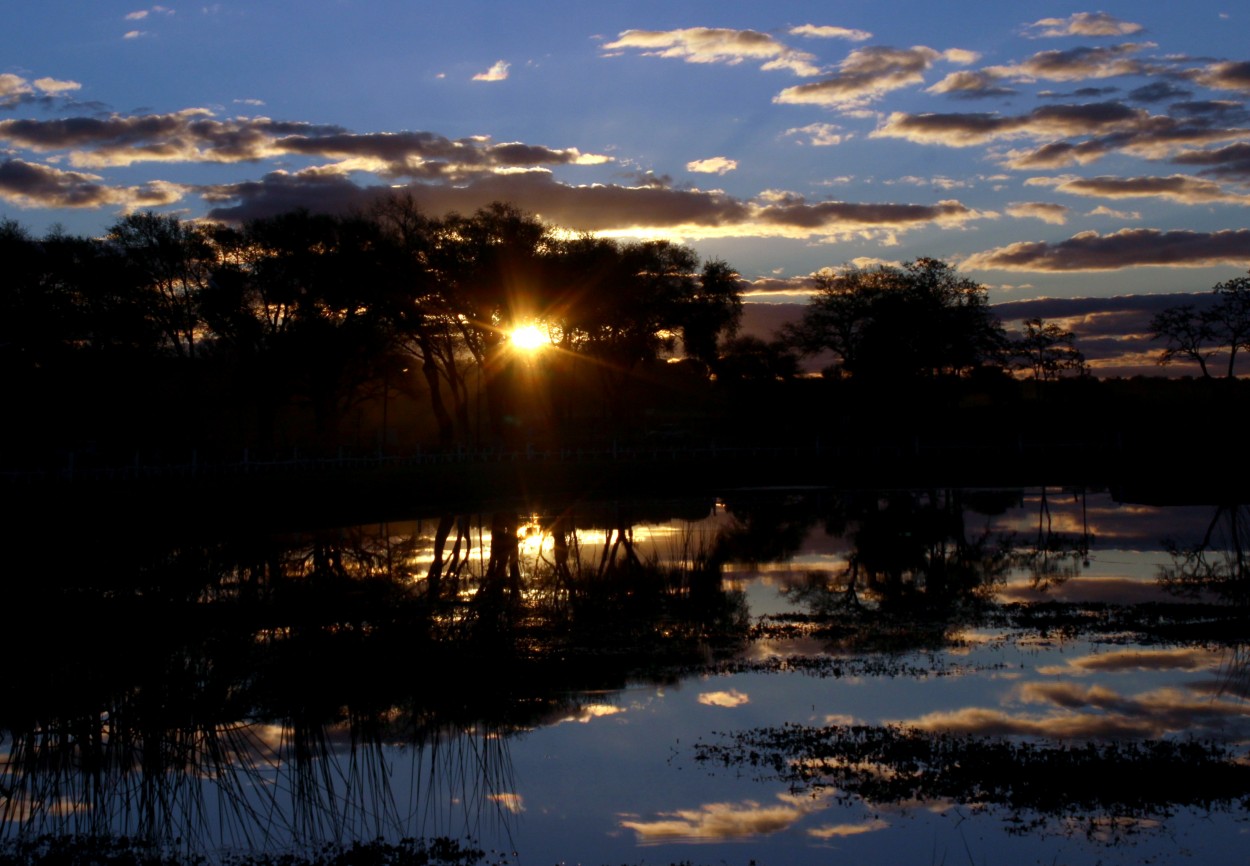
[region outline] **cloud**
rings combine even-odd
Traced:
[[[121,187],[107,186],[98,175],[63,170],[11,158],[0,162],[0,198],[22,207],[67,208],[95,208],[107,206],[118,206],[126,210],[143,207],[158,207],[178,201],[185,195],[187,187],[157,180],[139,186]]]
[[[718,156],[689,162],[685,165],[688,171],[700,173],[712,173],[720,175],[736,170],[738,166],[738,161],[725,157]]]
[[[993,218],[996,214],[971,209],[956,200],[943,200],[934,205],[879,203],[828,202],[810,203],[804,201],[766,206],[759,210],[755,220],[764,225],[808,229],[814,233],[842,237],[854,236],[872,228],[904,229],[922,224],[934,224],[946,227],[956,227],[973,220]]]
[[[32,82],[12,73],[0,73],[0,108],[13,108],[26,102],[37,101],[47,102],[50,98],[81,89],[81,83],[69,80],[60,80],[49,77],[41,77]]]
[[[1162,374],[1183,375],[1188,372],[1184,367],[1160,368],[1158,362],[1160,345],[1151,338],[1153,316],[1165,309],[1188,304],[1201,313],[1218,299],[1211,291],[1199,293],[1167,293],[1068,298],[1045,297],[992,304],[993,312],[1005,323],[1017,323],[1033,317],[1053,321],[1072,331],[1088,363],[1103,375],[1131,376],[1140,374],[1156,376]],[[1157,583],[1124,578],[1101,578],[1084,575],[1081,579],[1050,588],[1044,597],[1022,584],[1008,585],[1002,592],[1002,601],[1034,602],[1044,600],[1082,603],[1152,603],[1168,599]],[[1130,537],[1123,527],[1109,528],[1104,515],[1096,532],[1100,539],[1115,537],[1118,545],[1133,549],[1157,549],[1157,537],[1148,529],[1144,535]],[[1158,528],[1160,534],[1177,530]],[[1194,528],[1200,537],[1203,528]]]
[[[994,113],[893,113],[869,136],[899,138],[917,143],[959,147],[968,147],[1025,138],[1048,142],[1032,149],[1012,150],[997,156],[1005,166],[1015,169],[1049,169],[1092,162],[1115,151],[1149,159],[1162,159],[1186,147],[1245,138],[1246,129],[1213,127],[1207,123],[1151,114],[1144,109],[1130,107],[1116,101],[1095,103],[1042,105],[1023,115],[1001,115]],[[1085,137],[1081,140],[1060,140]]]
[[[883,46],[871,46],[854,50],[840,64],[837,74],[819,81],[786,88],[774,98],[774,102],[785,104],[808,104],[845,109],[861,107],[889,92],[923,82],[923,74],[938,60],[964,64],[975,62],[976,54],[957,49],[942,52],[923,46],[901,49]]]
[[[1007,96],[1015,94],[1015,90],[1002,86],[1000,77],[985,71],[973,71],[964,70],[951,73],[935,84],[926,89],[927,93],[944,94],[967,99]]]
[[[953,200],[930,205],[882,203],[808,202],[796,196],[777,203],[741,201],[722,192],[671,188],[653,184],[630,186],[611,184],[573,185],[561,183],[544,170],[505,174],[483,174],[454,185],[445,183],[414,183],[408,187],[424,210],[431,213],[469,212],[495,201],[508,201],[546,220],[574,230],[623,233],[661,231],[684,238],[736,237],[753,236],[829,239],[843,237],[879,238],[889,243],[897,233],[930,224],[953,229],[973,220],[992,218],[994,214],[977,211]],[[303,206],[314,211],[343,212],[393,193],[392,187],[359,187],[340,172],[322,169],[299,172],[270,172],[260,180],[204,187],[201,192],[214,206],[208,216],[231,222],[272,215]]]
[[[149,9],[132,11],[124,16],[124,20],[133,21],[145,20],[152,13],[171,15],[175,14],[173,9],[158,5]]]
[[[585,724],[597,719],[624,713],[624,709],[618,706],[607,704],[589,704],[579,708],[575,714],[560,719],[557,723],[573,722]]]
[[[1059,192],[1076,195],[1116,199],[1127,198],[1162,198],[1190,205],[1221,203],[1244,205],[1250,204],[1250,196],[1230,193],[1218,184],[1186,175],[1173,175],[1165,177],[1150,176],[1136,177],[1121,177],[1101,176],[1089,178],[1067,177],[1044,178],[1038,177],[1026,179],[1025,184],[1031,186],[1048,186]]]
[[[1017,64],[987,67],[985,72],[994,76],[1029,81],[1040,79],[1054,81],[1074,81],[1137,74],[1146,70],[1143,64],[1131,56],[1148,47],[1155,47],[1153,43],[1125,43],[1114,46],[1090,47],[1084,46],[1066,50],[1054,50],[1039,52]]]
[[[865,41],[872,38],[872,34],[866,31],[835,26],[806,24],[790,28],[788,32],[793,35],[817,38],[837,38],[855,41]]]
[[[1024,115],[1006,116],[987,113],[935,113],[913,114],[893,112],[871,136],[905,139],[916,143],[939,144],[954,147],[977,146],[1000,140],[1025,137],[1050,138],[1072,135],[1083,135],[1140,128],[1150,116],[1144,110],[1130,108],[1117,101],[1076,105],[1042,105]]]
[[[1243,102],[1235,100],[1192,100],[1174,103],[1170,107],[1171,113],[1209,120],[1211,122],[1228,124],[1237,123],[1243,123],[1250,119],[1250,113]]]
[[[606,155],[584,154],[575,148],[558,149],[515,142],[495,143],[485,136],[453,140],[428,132],[412,132],[355,134],[336,126],[274,121],[266,117],[217,119],[206,109],[190,109],[170,114],[103,118],[79,117],[55,120],[19,119],[0,121],[0,141],[42,152],[68,150],[70,164],[82,168],[122,166],[144,161],[229,163],[254,161],[291,154],[344,160],[341,171],[366,170],[390,178],[462,178],[473,173],[539,166],[601,164],[611,160]]]
[[[836,146],[851,136],[843,136],[837,132],[841,127],[831,123],[813,123],[802,127],[797,127],[786,130],[784,136],[807,137],[807,143],[813,146]]]
[[[130,30],[123,34],[123,39],[132,40],[144,37],[150,34],[146,31],[139,30]]]
[[[1184,648],[1149,650],[1144,649],[1124,650],[1081,656],[1068,660],[1065,665],[1040,667],[1037,672],[1046,675],[1080,675],[1097,672],[1102,673],[1112,672],[1178,670],[1192,672],[1218,669],[1222,655],[1213,651],[1189,647]]]
[[[807,815],[825,808],[823,798],[783,794],[777,796],[780,805],[764,805],[756,801],[748,800],[737,803],[722,802],[705,804],[697,808],[663,813],[655,821],[623,820],[621,826],[633,830],[643,844],[670,842],[708,843],[771,834],[787,829]]]
[[[1066,223],[1069,210],[1066,206],[1054,203],[1038,202],[1016,202],[1008,205],[1006,212],[1011,216],[1017,218],[1032,218],[1041,220],[1049,224],[1062,225]]]
[[[34,92],[29,83],[23,78],[11,73],[0,73],[0,107],[12,107]]]
[[[77,82],[69,80],[59,80],[48,77],[42,77],[33,82],[35,87],[41,91],[48,94],[58,94],[81,89],[81,84]]]
[[[499,60],[486,71],[475,74],[472,78],[473,81],[483,81],[487,82],[502,81],[508,79],[510,64],[503,60]]]
[[[749,703],[750,699],[748,695],[735,690],[707,692],[698,695],[698,702],[703,705],[727,708],[734,708]]]
[[[1250,229],[1242,229],[1205,232],[1141,228],[1121,230],[1104,236],[1092,231],[1081,233],[1060,242],[1020,242],[974,254],[962,263],[961,268],[967,270],[999,270],[1049,272],[1102,271],[1144,266],[1203,267],[1218,265],[1233,265],[1243,267],[1250,263]]]
[[[1192,79],[1209,88],[1233,90],[1250,93],[1250,60],[1239,62],[1220,62],[1209,65],[1203,69],[1191,74]]]
[[[858,824],[848,824],[826,825],[808,830],[807,834],[812,837],[824,840],[835,838],[841,838],[873,832],[890,828],[889,823],[879,818],[874,818]]]
[[[1199,174],[1250,182],[1250,143],[1237,143],[1216,149],[1185,151],[1175,156],[1171,161],[1176,164],[1206,166]]]
[[[808,77],[820,74],[821,70],[811,62],[815,60],[813,55],[795,50],[765,33],[749,30],[699,27],[665,31],[628,30],[619,34],[617,39],[603,46],[605,51],[619,51],[625,49],[639,49],[644,55],[681,59],[688,63],[720,63],[736,65],[746,61],[760,61],[764,70],[786,69],[801,77]]]
[[[1136,221],[1142,218],[1141,212],[1137,211],[1126,211],[1114,209],[1101,205],[1088,212],[1087,216],[1106,216],[1118,219]]]
[[[1180,99],[1192,95],[1192,92],[1179,87],[1170,82],[1159,81],[1136,88],[1128,93],[1128,98],[1140,102],[1154,103]]]
[[[1114,738],[1155,739],[1178,733],[1234,738],[1244,735],[1250,725],[1246,707],[1242,702],[1207,698],[1196,700],[1180,690],[1162,689],[1135,696],[1126,696],[1104,686],[1062,682],[1023,683],[1016,694],[1023,703],[1047,706],[1052,710],[1044,715],[1026,715],[990,708],[967,708],[950,712],[940,711],[903,724],[925,730],[982,736],[1036,736],[1060,739]]]
[[[1045,18],[1025,26],[1025,35],[1037,38],[1051,38],[1069,36],[1111,36],[1128,35],[1140,32],[1144,29],[1140,24],[1117,19],[1103,12],[1080,12],[1065,18]]]
[[[519,814],[525,811],[524,801],[522,795],[509,792],[504,793],[488,794],[487,799],[498,804],[504,809],[514,814]]]

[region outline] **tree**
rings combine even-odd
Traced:
[[[788,344],[781,340],[766,341],[758,337],[746,335],[728,340],[723,344],[716,368],[718,379],[722,381],[786,381],[796,378],[800,372],[799,359]]]
[[[201,323],[198,306],[200,293],[207,284],[212,269],[216,262],[216,253],[206,229],[193,223],[180,221],[177,217],[147,211],[126,215],[109,229],[108,240],[119,249],[131,271],[136,286],[149,295],[149,314],[164,336],[168,348],[179,357],[191,359],[195,357]]]
[[[1250,277],[1239,277],[1216,284],[1213,291],[1219,299],[1212,313],[1217,332],[1228,349],[1229,355],[1226,376],[1233,379],[1235,372],[1235,362],[1238,351],[1242,349],[1250,350]]]
[[[786,332],[794,345],[808,355],[827,350],[835,354],[839,374],[864,379],[893,380],[965,374],[976,368],[1003,362],[1006,340],[1000,321],[989,310],[986,287],[958,275],[952,267],[936,259],[923,258],[899,267],[881,266],[866,270],[852,269],[840,275],[825,274],[817,277],[817,290],[798,325]]]
[[[1039,318],[1032,318],[1025,321],[1023,335],[1012,342],[1012,354],[1015,359],[1014,365],[1016,369],[1030,371],[1034,379],[1041,381],[1057,379],[1066,371],[1074,370],[1082,373],[1085,369],[1084,355],[1075,347],[1073,333],[1054,323],[1048,323]]]
[[[1239,277],[1216,284],[1212,290],[1214,298],[1204,305],[1186,304],[1168,308],[1155,315],[1151,323],[1152,339],[1166,342],[1157,363],[1167,365],[1177,358],[1192,360],[1198,364],[1204,378],[1212,378],[1208,363],[1212,357],[1222,352],[1227,352],[1226,378],[1234,378],[1238,351],[1250,349],[1250,277]]]

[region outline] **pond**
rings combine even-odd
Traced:
[[[29,580],[14,582],[8,630],[16,654],[0,715],[0,835],[11,849],[63,838],[119,839],[181,857],[306,853],[375,840],[445,839],[430,863],[982,863],[1243,862],[1250,780],[1246,653],[1250,509],[1230,505],[1129,503],[1105,490],[1038,488],[1022,490],[739,490],[666,501],[506,501],[468,512],[397,515],[392,523],[229,534],[45,525],[22,535]]]

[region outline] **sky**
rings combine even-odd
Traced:
[[[941,257],[988,287],[990,300],[1027,313],[1063,309],[1098,313],[1097,299],[1139,297],[1139,319],[1174,293],[1203,292],[1250,269],[1250,9],[1228,0],[1067,5],[1057,2],[673,2],[377,2],[326,0],[154,4],[52,1],[19,4],[0,33],[0,213],[38,234],[57,224],[74,233],[99,234],[126,211],[148,209],[196,219],[242,220],[304,206],[313,210],[362,208],[394,188],[410,188],[421,207],[435,216],[506,200],[561,228],[620,236],[671,238],[738,268],[755,303],[799,304],[823,270]]]

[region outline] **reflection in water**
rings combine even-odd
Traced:
[[[1250,507],[1242,505],[1222,505],[1215,508],[1203,538],[1187,546],[1170,538],[1164,543],[1173,562],[1160,570],[1159,579],[1168,590],[1178,595],[1194,598],[1209,594],[1223,601],[1241,606],[1250,601],[1250,560],[1247,552],[1250,547]]]
[[[1093,539],[1129,535],[1097,496],[1088,512],[1085,492],[928,490],[768,492],[664,503],[496,503],[481,513],[449,512],[423,520],[171,543],[100,534],[65,545],[62,526],[29,540],[28,579],[11,588],[11,640],[39,662],[11,668],[0,713],[0,836],[23,841],[43,835],[137,836],[152,845],[194,853],[437,835],[510,839],[558,810],[514,766],[522,735],[561,728],[565,744],[594,729],[624,735],[656,713],[644,748],[678,754],[660,696],[705,676],[683,699],[718,719],[799,718],[826,727],[756,728],[699,754],[808,790],[692,794],[662,804],[658,785],[639,803],[610,812],[613,832],[643,844],[708,843],[795,834],[822,845],[898,832],[880,816],[924,804],[997,804],[1015,827],[1079,813],[1091,827],[1141,826],[1180,807],[1243,802],[1250,792],[1237,740],[1250,740],[1244,641],[1246,508],[1219,508],[1195,541],[1153,548],[1162,584],[1216,603],[1167,606],[1054,602],[1104,569]],[[958,690],[921,710],[912,685],[939,676],[968,689],[1001,677],[1002,700],[979,703]],[[1036,657],[1008,666],[987,652],[1009,632],[1028,635]],[[874,688],[890,678],[906,679],[909,693],[891,715],[873,705]],[[745,598],[767,584],[782,614],[750,619]],[[1116,640],[1115,648],[1047,655],[1047,647],[1084,638]],[[658,705],[644,712],[622,690],[642,683]],[[1168,787],[1161,772],[1190,768],[1194,786]],[[1183,687],[1137,680],[1167,672],[1191,675]],[[818,712],[815,683],[846,686]],[[1100,783],[1074,790],[1057,779],[1090,776]]]
[[[0,835],[8,839],[77,835],[137,837],[149,844],[193,852],[230,848],[258,849],[434,835],[473,838],[485,829],[509,833],[525,806],[512,778],[510,739],[515,733],[561,719],[604,714],[604,705],[579,698],[580,690],[618,688],[642,667],[706,660],[710,647],[730,650],[741,642],[747,619],[740,594],[726,591],[693,535],[663,558],[653,538],[640,539],[626,510],[616,507],[609,516],[566,512],[546,521],[515,510],[439,517],[431,538],[417,525],[362,527],[162,547],[131,538],[97,538],[69,553],[45,581],[25,583],[14,591],[26,617],[13,628],[17,645],[45,647],[39,664],[13,671],[0,717],[4,751],[0,788]],[[92,567],[101,556],[110,561],[109,579]],[[598,646],[594,659],[575,655]]]
[[[1027,570],[1033,589],[1043,591],[1062,584],[1080,574],[1082,567],[1089,568],[1089,552],[1092,539],[1088,526],[1086,491],[1082,488],[1073,492],[1074,500],[1080,503],[1081,525],[1079,534],[1055,531],[1048,487],[1042,487],[1038,498],[1037,531],[1033,545],[1016,544],[1012,554],[1015,564]]]
[[[1010,832],[1030,833],[1043,828],[1066,833],[1078,828],[1092,834],[1110,828],[1128,831],[1185,807],[1240,809],[1250,797],[1250,768],[1223,746],[1187,741],[1088,741],[1079,745],[1045,742],[1013,742],[1001,737],[971,736],[942,727],[929,730],[899,726],[832,725],[819,728],[788,725],[737,732],[696,746],[697,760],[715,765],[751,767],[765,779],[778,779],[821,794],[858,798],[873,808],[907,803],[970,804],[977,808],[996,807],[1008,813]]]

